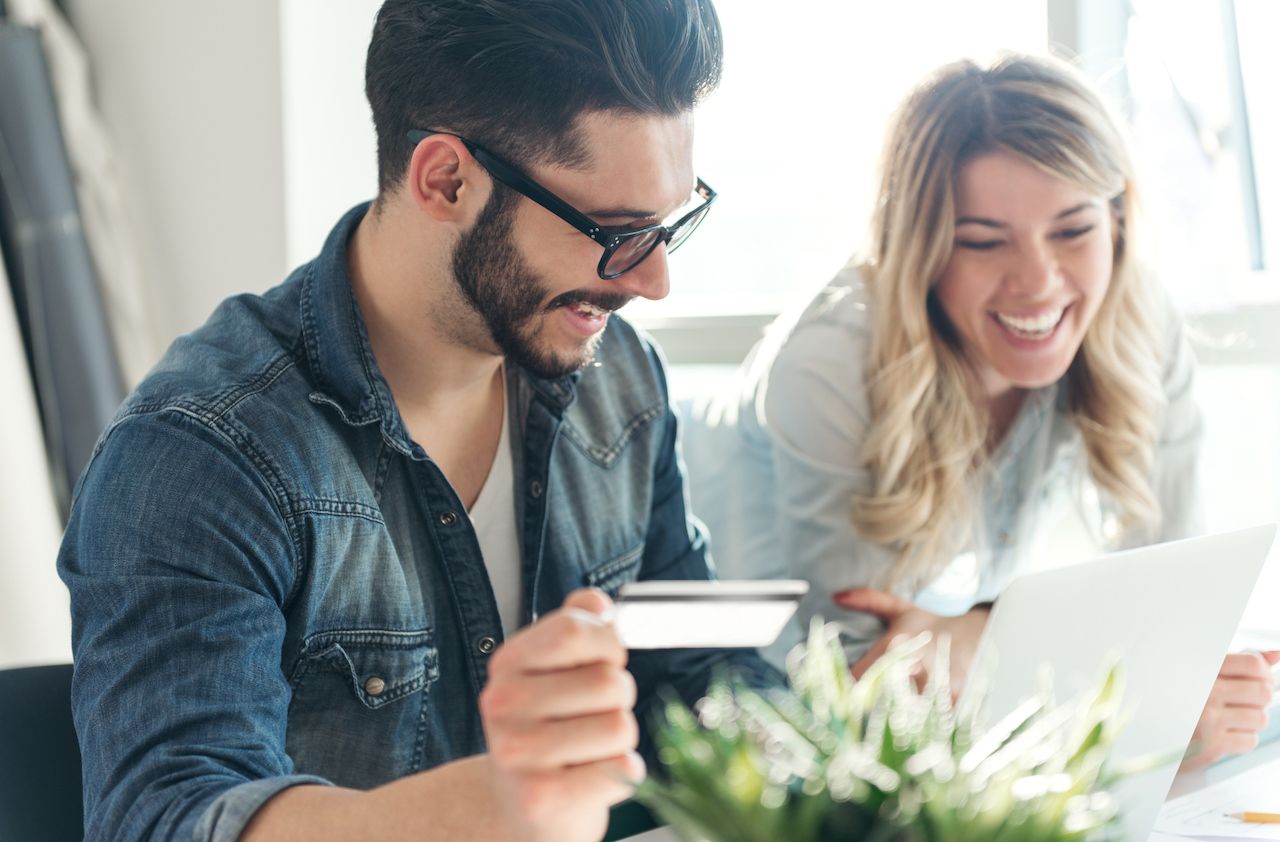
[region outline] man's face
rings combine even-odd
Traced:
[[[612,281],[601,280],[596,272],[603,248],[549,211],[495,182],[496,192],[474,225],[459,239],[451,265],[458,286],[485,323],[499,352],[544,379],[563,376],[591,362],[610,315],[636,295],[655,300],[666,296],[669,286],[665,247],[659,247],[645,261]],[[692,121],[690,116],[624,116],[594,112],[578,118],[591,160],[580,169],[544,165],[530,170],[527,175],[605,227],[641,227],[661,221],[688,202],[695,182],[692,166]]]

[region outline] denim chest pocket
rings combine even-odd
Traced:
[[[584,576],[585,585],[600,588],[614,598],[621,585],[638,580],[645,544],[642,542],[629,550],[587,571]]]
[[[306,638],[290,679],[293,694],[289,710],[286,745],[297,772],[321,775],[339,785],[368,788],[417,771],[423,751],[420,738],[429,686],[439,677],[438,657],[430,631],[363,630],[320,632]]]
[[[567,417],[560,428],[562,435],[592,461],[603,468],[610,468],[634,440],[642,436],[645,431],[663,412],[665,405],[661,400],[647,406],[636,408],[629,414],[616,417],[600,417],[598,413],[585,418]]]

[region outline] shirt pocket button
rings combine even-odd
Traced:
[[[365,692],[371,696],[378,696],[382,694],[386,687],[385,681],[381,678],[377,676],[373,676],[368,679],[364,685]]]

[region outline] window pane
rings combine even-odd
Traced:
[[[635,302],[627,309],[632,315],[770,311],[825,282],[863,240],[874,189],[875,170],[887,121],[895,105],[924,74],[947,61],[967,55],[987,56],[1002,48],[1041,53],[1047,48],[1045,4],[1017,0],[991,0],[980,7],[937,0],[878,4],[804,0],[788,3],[786,15],[761,14],[759,5],[747,0],[720,0],[717,5],[725,36],[725,70],[722,86],[696,114],[695,168],[721,195],[699,231],[671,260],[672,292],[664,302]]]
[[[1187,0],[1135,1],[1130,20],[1126,56],[1131,95],[1135,150],[1152,237],[1144,255],[1185,310],[1199,310],[1226,307],[1239,293],[1238,281],[1251,271],[1249,228],[1251,209],[1242,173],[1250,161],[1239,115],[1233,107],[1232,86],[1236,83],[1232,26],[1224,17],[1222,4]]]
[[[1272,0],[1235,0],[1236,16],[1248,119],[1261,222],[1263,263],[1275,283],[1276,269],[1280,264],[1280,97],[1276,95],[1275,80],[1280,78],[1280,52],[1276,47],[1275,39],[1280,30],[1280,4]]]

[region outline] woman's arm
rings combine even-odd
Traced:
[[[1181,317],[1170,303],[1167,319],[1163,388],[1167,403],[1154,455],[1153,488],[1161,509],[1161,521],[1154,540],[1161,542],[1202,534],[1205,528],[1199,482],[1199,460],[1203,435],[1202,417],[1194,392],[1196,362],[1188,341]]]
[[[754,409],[769,438],[774,479],[773,488],[778,550],[791,576],[809,581],[812,589],[801,604],[797,617],[805,628],[815,615],[844,623],[851,634],[850,655],[858,657],[884,632],[880,620],[869,614],[842,610],[833,601],[834,595],[854,587],[882,585],[894,560],[890,550],[860,538],[852,522],[854,497],[871,492],[872,480],[861,459],[870,414],[864,379],[867,335],[856,323],[833,312],[820,320],[802,322],[781,346],[758,391]]]

